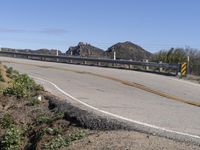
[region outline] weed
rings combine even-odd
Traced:
[[[34,89],[36,92],[40,91],[44,91],[44,90],[43,86],[39,85],[40,84],[36,84],[34,85]]]
[[[54,114],[53,119],[53,120],[57,120],[65,118],[64,117],[64,113],[62,112],[61,112]]]
[[[1,142],[1,146],[3,150],[19,150],[20,148],[21,137],[21,133],[20,130],[18,130],[15,126],[11,126],[6,132]]]
[[[6,115],[5,113],[3,117],[0,121],[0,124],[1,128],[6,129],[6,128],[10,128],[11,126],[15,124],[14,118],[8,113],[6,113]]]
[[[41,86],[37,85],[29,76],[25,74],[20,74],[22,75],[17,75],[13,82],[12,87],[9,87],[4,90],[3,93],[5,96],[9,96],[14,95],[18,97],[16,98],[30,97],[35,96],[37,94],[39,90],[42,90]]]
[[[38,100],[35,96],[34,98],[30,98],[29,103],[26,105],[31,106],[39,105],[40,104],[40,100]]]
[[[0,70],[0,80],[1,82],[5,82],[5,80]]]
[[[61,133],[65,130],[61,127],[53,129],[54,136],[55,135],[61,134]]]
[[[58,135],[52,139],[49,143],[44,144],[44,149],[47,150],[57,150],[68,145],[68,144],[63,137],[59,134],[60,135]]]
[[[7,68],[6,72],[9,76],[10,75],[13,73],[13,69],[14,68],[11,67]]]
[[[43,115],[40,115],[36,118],[35,123],[36,121],[36,125],[47,124],[53,123],[51,122],[54,120],[45,114],[41,114]]]
[[[70,143],[71,142],[77,140],[79,140],[85,137],[86,136],[86,132],[83,130],[81,130],[79,131],[69,135],[65,140]]]
[[[36,125],[46,124],[50,124],[54,121],[56,120],[63,119],[64,115],[64,113],[57,113],[52,116],[48,116],[47,114],[42,114],[36,117],[35,121]]]

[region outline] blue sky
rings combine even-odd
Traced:
[[[163,49],[167,49],[171,47],[183,47],[188,46],[200,49],[200,0],[0,0],[0,47],[25,48],[37,49],[42,48],[54,48],[62,50],[63,52],[67,50],[69,46],[75,45],[80,41],[86,42],[106,50],[110,46],[118,42],[131,41],[141,46],[147,50],[153,52]]]

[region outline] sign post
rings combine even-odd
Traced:
[[[187,70],[187,63],[182,63],[181,66],[181,74],[182,76],[186,76]]]

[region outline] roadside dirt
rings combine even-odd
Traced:
[[[81,140],[75,142],[67,148],[61,150],[75,150],[79,149],[88,150],[95,150],[93,149],[100,150],[199,150],[200,148],[200,147],[184,143],[179,142],[175,142],[175,141],[163,138],[150,135],[136,132],[132,131],[102,131],[98,132],[95,132],[87,137]]]

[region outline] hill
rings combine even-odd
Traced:
[[[99,58],[104,56],[104,51],[101,49],[86,43],[80,42],[79,43],[77,46],[71,47],[67,50],[66,54],[69,55],[73,54],[71,55],[75,56],[88,57],[97,57]]]
[[[56,55],[57,51],[56,49],[47,49],[45,48],[36,50],[26,49],[21,49],[7,48],[1,48],[2,51],[15,52],[31,53],[36,54],[45,54],[52,55]],[[59,49],[58,51],[59,55],[62,55],[62,53]]]
[[[118,59],[135,60],[139,61],[143,59],[149,59],[152,55],[151,53],[145,50],[141,47],[128,41],[126,41],[128,42],[118,43],[114,45],[107,49],[106,54],[109,58],[113,58],[113,54],[115,50],[116,53],[116,58]]]

